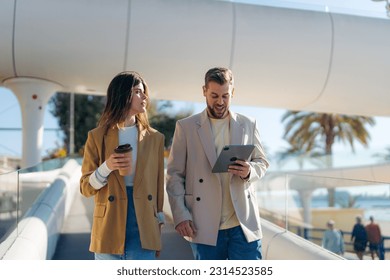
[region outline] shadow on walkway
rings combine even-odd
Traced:
[[[76,193],[70,212],[64,224],[57,246],[56,251],[53,257],[53,260],[92,260],[94,257],[93,253],[89,251],[90,237],[90,232],[92,223],[93,207],[93,198],[86,198],[81,195],[82,194]],[[187,241],[178,235],[174,229],[172,223],[168,217],[166,225],[162,228],[162,241],[163,247],[159,259],[162,260],[189,260],[193,259],[191,248]]]
[[[89,246],[90,238],[90,233],[63,233],[60,236],[59,242],[58,240],[56,251],[53,257],[53,260],[94,260],[94,254],[88,250]]]

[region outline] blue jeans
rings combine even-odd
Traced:
[[[155,260],[156,251],[152,250],[147,250],[142,248],[141,244],[139,231],[136,219],[133,197],[133,187],[127,187],[128,206],[127,213],[126,234],[125,247],[125,251],[123,255],[115,254],[109,254],[95,253],[95,260]]]
[[[225,260],[227,259],[232,260],[262,260],[261,245],[261,240],[254,241],[248,243],[242,230],[241,226],[237,226],[229,229],[219,230],[217,240],[216,246],[194,243],[190,243],[193,253],[195,260]]]

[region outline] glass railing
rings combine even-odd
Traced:
[[[337,177],[324,175],[315,171],[305,172],[301,171],[291,172],[274,172],[270,171],[257,185],[257,197],[262,218],[267,220],[279,226],[282,231],[290,231],[320,246],[327,222],[330,218],[335,221],[335,227],[343,231],[346,251],[353,254],[353,247],[351,241],[351,232],[355,222],[355,216],[363,216],[363,223],[367,225],[369,216],[374,216],[376,221],[380,226],[385,239],[384,244],[387,254],[386,259],[390,259],[390,182],[378,182],[378,180],[372,180],[340,178],[344,175],[340,172]],[[42,192],[54,179],[60,168],[64,166],[69,158],[46,161],[34,167],[4,174],[0,174],[0,254],[1,252],[1,243],[8,237],[16,237],[18,222],[33,204]],[[333,208],[328,206],[328,189],[335,189],[334,204]],[[376,172],[373,168],[367,167],[366,173],[372,174]],[[365,178],[364,170],[359,173],[360,178]],[[78,159],[80,164],[82,159]]]
[[[8,242],[12,242],[12,238],[16,238],[18,233],[18,223],[21,219],[31,207],[42,192],[50,183],[54,181],[59,171],[65,164],[69,158],[58,158],[42,162],[35,166],[10,172],[8,173],[0,174],[0,251],[1,249],[1,245],[6,238]]]
[[[19,181],[18,172],[16,171],[0,175],[0,244],[11,233],[12,229],[16,228],[18,221],[20,217],[19,207],[19,203],[20,199],[18,199],[19,195],[19,187],[18,189]],[[16,235],[13,237],[16,238]]]
[[[257,197],[262,218],[267,220],[279,226],[285,231],[290,231],[320,246],[322,245],[322,238],[327,227],[327,221],[332,219],[335,223],[335,227],[342,231],[344,239],[345,251],[353,254],[353,245],[351,241],[351,233],[356,220],[356,216],[362,216],[364,225],[369,223],[369,217],[373,216],[381,228],[384,239],[384,249],[388,252],[387,259],[390,259],[390,187],[389,182],[378,182],[363,180],[356,180],[344,178],[335,178],[328,176],[319,176],[314,173],[308,174],[301,172],[280,173],[276,172],[269,172],[259,183],[257,190]],[[329,190],[334,191],[334,206],[329,207]],[[370,252],[367,247],[366,253]]]

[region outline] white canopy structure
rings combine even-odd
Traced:
[[[40,150],[43,125],[42,116],[48,98],[56,91],[61,91],[104,95],[108,84],[114,75],[123,70],[137,70],[146,78],[153,92],[153,97],[159,99],[197,101],[202,100],[201,88],[205,71],[212,66],[227,66],[234,70],[236,81],[235,104],[312,111],[374,116],[390,116],[390,95],[388,91],[390,67],[390,20],[383,18],[374,18],[320,11],[248,4],[231,1],[181,0],[104,0],[84,1],[39,0],[23,1],[5,0],[0,2],[0,81],[17,95],[23,111],[23,137],[30,139],[23,142],[23,167],[40,161]]]
[[[277,6],[248,4],[244,1],[180,0],[32,0],[26,1],[0,0],[0,84],[11,89],[18,98],[22,110],[23,140],[22,167],[29,167],[41,161],[44,109],[49,98],[57,91],[104,95],[109,82],[119,72],[126,70],[136,70],[145,77],[151,87],[153,98],[170,100],[203,101],[201,88],[205,71],[213,66],[224,66],[232,69],[236,78],[235,104],[309,111],[371,116],[390,116],[389,74],[390,70],[390,19],[344,14],[338,12],[294,8],[283,5],[282,1],[263,1],[269,3],[276,2]],[[332,177],[390,182],[389,164],[346,169],[335,169],[292,174],[289,183],[291,188],[301,189],[307,202],[310,197],[310,189],[318,185],[306,184],[296,178],[324,177],[334,181],[321,187],[340,187]],[[283,250],[284,257],[314,259],[341,258],[337,256],[321,256],[325,252],[312,248],[300,250],[309,243],[303,245],[281,229],[275,230],[265,222],[266,257],[273,258]],[[285,180],[285,174],[281,177],[276,173],[267,175],[265,180]],[[302,256],[295,253],[301,251],[314,253]]]

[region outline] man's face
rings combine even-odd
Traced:
[[[229,108],[232,96],[233,96],[234,90],[233,86],[228,83],[221,85],[215,82],[211,81],[205,86],[203,86],[203,93],[206,98],[207,108],[208,113],[209,117],[218,119],[222,119],[229,115]]]

